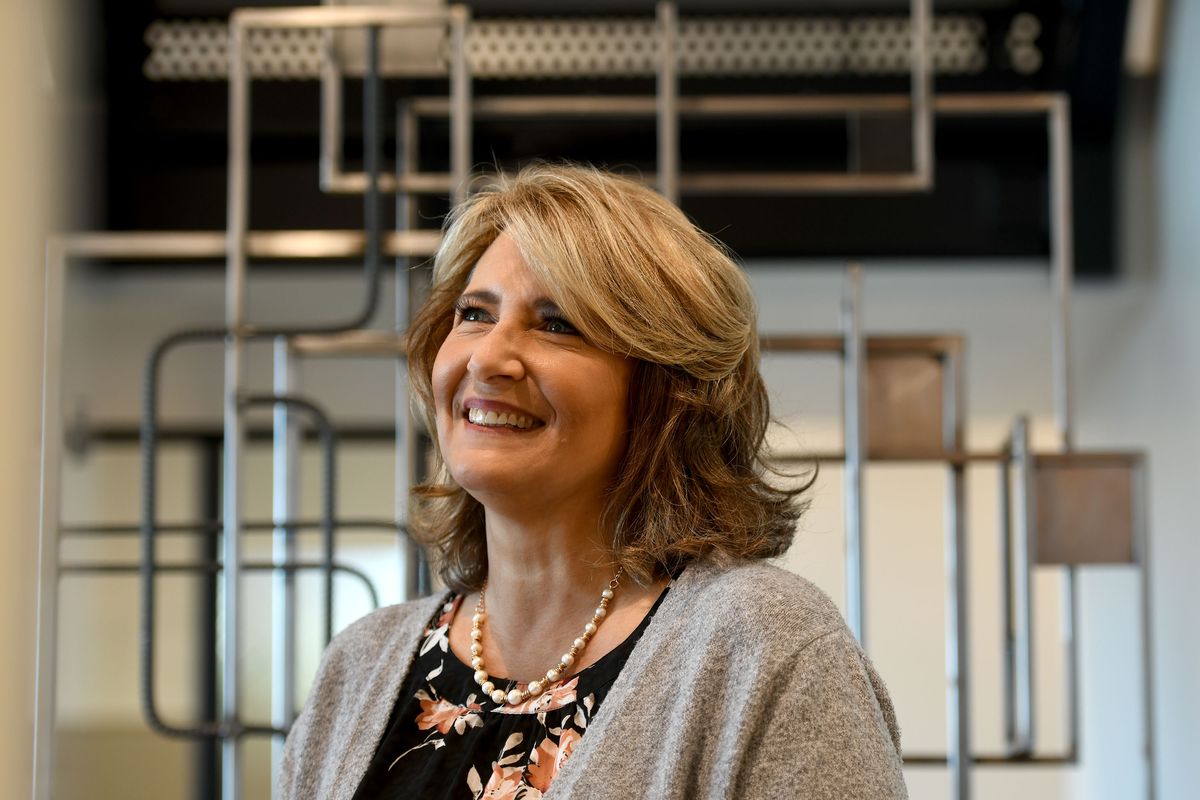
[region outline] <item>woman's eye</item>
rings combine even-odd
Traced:
[[[462,306],[457,309],[460,320],[464,322],[480,322],[487,321],[487,314],[485,310],[476,306]]]
[[[578,332],[576,328],[564,319],[557,317],[551,317],[546,320],[545,325],[545,331],[558,334],[577,334]]]

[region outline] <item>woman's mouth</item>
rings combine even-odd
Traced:
[[[499,412],[477,408],[468,408],[466,415],[468,422],[484,427],[501,428],[508,428],[520,430],[527,430],[539,426],[540,422],[526,415],[512,412]]]

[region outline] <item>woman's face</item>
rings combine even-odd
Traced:
[[[632,368],[631,360],[600,350],[583,339],[539,285],[513,241],[502,233],[481,256],[457,305],[453,326],[435,358],[432,377],[439,445],[444,459],[455,481],[486,506],[534,501],[548,511],[549,504],[597,500],[612,480],[627,439],[626,404]]]

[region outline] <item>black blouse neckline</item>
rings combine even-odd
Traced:
[[[670,587],[669,583],[660,593],[651,607],[636,627],[617,645],[594,662],[580,670],[561,677],[557,684],[586,676],[588,685],[597,687],[607,685],[614,680],[662,602]],[[468,664],[463,662],[450,647],[443,666],[448,675],[457,678],[465,676],[473,683],[475,670]],[[430,622],[430,627],[435,626],[438,618],[453,604],[455,617],[462,612],[463,596],[448,590],[445,600]],[[524,688],[529,682],[494,676],[488,676],[494,685],[507,691],[513,687]]]

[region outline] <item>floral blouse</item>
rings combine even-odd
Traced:
[[[498,706],[474,683],[474,671],[449,651],[448,631],[463,597],[451,597],[426,628],[419,650],[403,686],[382,740],[352,800],[445,799],[540,800],[584,733],[641,635],[666,595],[664,591],[638,627],[618,646],[589,667],[554,684],[541,695],[516,706]],[[498,688],[508,689],[512,681],[491,678]]]

